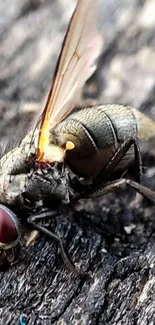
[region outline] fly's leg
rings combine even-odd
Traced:
[[[73,263],[69,258],[65,250],[64,245],[61,238],[57,235],[46,228],[42,226],[37,224],[36,221],[37,221],[46,217],[47,217],[51,216],[51,212],[48,211],[48,212],[43,213],[39,215],[30,216],[27,221],[36,229],[41,232],[42,232],[48,236],[56,241],[59,245],[62,258],[64,263],[70,271],[74,273],[78,273],[78,270],[77,272]]]
[[[144,186],[143,185],[129,179],[125,179],[126,178],[122,179],[116,180],[115,181],[103,184],[103,186],[100,185],[99,187],[91,190],[84,195],[83,198],[95,198],[100,197],[113,192],[119,189],[124,189],[128,187],[128,186],[135,189],[136,191],[154,202],[155,202],[155,192]]]
[[[105,168],[100,173],[97,177],[92,186],[92,188],[84,192],[82,197],[85,198],[92,197],[90,198],[100,197],[112,192],[113,192],[118,189],[123,189],[129,186],[133,188],[139,193],[146,197],[152,201],[155,202],[155,192],[137,182],[127,179],[124,178],[110,182],[107,182],[107,181],[113,173],[114,169],[115,169],[126,154],[132,145],[134,145],[135,159],[135,163],[138,170],[137,172],[138,176],[138,181],[141,182],[142,170],[142,163],[141,156],[138,144],[136,140],[134,139],[129,139],[122,144],[116,152]]]
[[[140,150],[139,145],[137,140],[134,140],[134,146],[135,162],[135,166],[137,171],[136,176],[136,181],[139,183],[141,183],[142,179],[142,160]]]
[[[30,246],[30,245],[34,244],[39,235],[39,231],[35,229],[29,234],[29,235],[26,241],[26,247]],[[48,217],[54,217],[56,215],[56,211],[50,211],[45,210],[45,211],[39,214],[34,216],[35,217],[35,221],[42,219],[44,219]]]
[[[50,217],[51,218],[55,217],[57,214],[57,212],[55,211],[45,210],[44,212],[30,216],[28,219],[28,223],[29,221],[29,220],[33,222],[43,219]]]
[[[107,182],[112,175],[115,169],[119,164],[121,161],[125,156],[133,144],[134,146],[134,153],[135,163],[137,171],[137,182],[141,183],[142,169],[142,163],[140,151],[138,144],[138,142],[134,138],[126,140],[124,143],[122,143],[113,156],[108,163],[106,167],[102,170],[101,171],[94,182],[94,186],[96,186],[102,182],[103,183]]]

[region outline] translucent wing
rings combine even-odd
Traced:
[[[43,116],[40,128],[37,158],[38,161],[46,161],[46,153],[48,150],[49,142],[48,144],[49,131],[56,126],[56,124],[66,117],[74,107],[76,102],[77,97],[81,91],[87,79],[92,75],[96,68],[95,62],[100,53],[102,45],[101,38],[96,28],[97,14],[97,0],[78,0],[76,8],[70,22],[64,41],[56,69],[54,79],[43,114]]]

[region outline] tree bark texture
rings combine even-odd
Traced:
[[[62,208],[50,223],[51,230],[62,237],[69,254],[77,269],[89,276],[79,278],[67,270],[62,261],[59,249],[56,243],[45,236],[40,236],[32,246],[28,247],[23,246],[17,263],[0,273],[0,324],[5,325],[25,324],[34,325],[65,324],[88,325],[155,325],[155,206],[146,200],[139,198],[135,200],[135,192],[131,190],[117,192],[96,200],[88,200],[77,202],[74,207]],[[0,130],[2,151],[9,138],[16,141],[18,134],[16,130],[18,124],[21,134],[25,127],[43,103],[51,83],[53,72],[67,25],[75,4],[74,0],[4,0],[0,0]],[[137,108],[155,118],[155,0],[99,0],[99,26],[104,39],[104,45],[97,71],[87,84],[84,91],[85,96],[97,103],[117,103],[126,104]],[[155,148],[153,142],[143,160],[144,172],[144,179],[148,186],[155,189]]]

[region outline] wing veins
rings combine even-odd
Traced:
[[[54,75],[54,79],[42,116],[42,121],[40,125],[38,144],[37,160],[42,162],[46,154],[45,153],[48,149],[48,133],[71,112],[77,102],[77,97],[81,96],[82,88],[86,81],[92,74],[95,70],[96,67],[95,62],[100,53],[102,44],[101,37],[97,31],[96,24],[96,8],[97,6],[94,0],[78,0],[76,8],[69,24],[56,67]]]

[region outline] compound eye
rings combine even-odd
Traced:
[[[0,247],[4,249],[7,249],[12,247],[16,245],[20,238],[20,231],[19,227],[20,225],[18,219],[14,213],[8,208],[2,205],[0,205]]]

